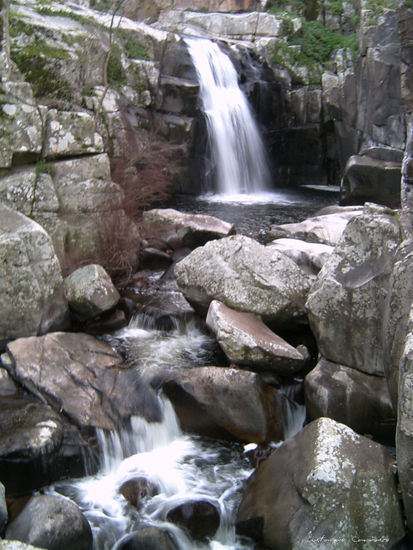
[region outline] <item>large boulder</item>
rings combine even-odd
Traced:
[[[390,289],[386,299],[383,320],[384,364],[384,369],[389,387],[390,393],[395,411],[397,411],[399,375],[399,365],[405,344],[405,340],[408,333],[408,324],[410,311],[413,300],[413,288],[411,284],[413,276],[413,239],[411,238],[402,242],[396,253],[393,269],[390,280]]]
[[[214,333],[221,348],[232,363],[249,366],[253,370],[271,371],[283,375],[291,375],[303,369],[306,357],[267,327],[258,316],[233,310],[218,301],[214,300],[210,305],[207,316],[206,323],[209,329]]]
[[[86,443],[76,428],[68,423],[64,416],[60,415],[44,404],[29,396],[17,395],[0,397],[0,467],[3,481],[9,495],[26,494],[30,491],[38,489],[45,485],[64,477],[84,475],[85,471],[84,459],[86,450]]]
[[[144,527],[127,535],[116,545],[117,550],[178,550],[179,547],[171,533],[167,530],[154,527]]]
[[[7,353],[2,356],[2,362],[16,380],[43,401],[49,402],[52,407],[63,412],[81,428],[99,428],[110,430],[119,427],[133,415],[143,415],[153,421],[159,420],[160,413],[156,397],[140,381],[135,370],[122,364],[122,358],[106,343],[82,333],[52,333],[42,337],[22,338],[10,343],[7,348]]]
[[[182,427],[187,432],[219,439],[261,443],[283,439],[283,424],[282,409],[284,398],[274,387],[263,382],[258,374],[231,368],[210,366],[194,368],[172,374],[165,379],[162,386],[165,393],[172,402]]]
[[[188,214],[172,209],[153,209],[148,211],[144,212],[143,217],[144,221],[151,224],[155,224],[157,228],[157,234],[166,241],[180,241],[186,245],[202,245],[211,240],[226,237],[234,233],[234,226],[229,223],[212,216],[200,214]]]
[[[307,425],[298,435],[285,442],[260,465],[248,483],[238,511],[237,526],[239,532],[250,536],[274,550],[317,550],[331,548],[338,550],[346,550],[350,548],[371,548],[386,550],[399,542],[404,536],[403,518],[393,471],[394,460],[384,447],[357,434],[346,426],[326,418],[320,418]]]
[[[265,247],[249,237],[235,235],[219,240],[210,242],[196,249],[174,267],[178,285],[189,302],[206,312],[212,300],[216,299],[233,309],[260,315],[264,321],[273,321],[280,324],[295,321],[303,316],[303,308],[310,285],[309,277],[287,256],[269,247]]]
[[[102,266],[93,264],[79,268],[76,270],[64,280],[64,285],[65,295],[71,308],[85,318],[90,318],[105,312],[116,306],[120,299],[119,293],[113,284],[112,280]]]
[[[407,337],[405,341],[405,346],[400,361],[400,369],[398,395],[396,446],[398,469],[399,476],[408,529],[413,534],[413,421],[413,403],[412,399],[413,379],[413,308],[411,308],[408,324]]]
[[[72,502],[65,498],[48,495],[39,495],[31,498],[16,519],[11,522],[6,531],[6,538],[17,540],[52,550],[91,550],[93,545],[93,538],[90,526],[78,507]]]
[[[350,210],[347,209],[329,214],[323,214],[308,218],[301,222],[277,225],[272,226],[268,236],[273,239],[286,238],[294,238],[303,240],[309,242],[326,244],[332,246],[336,245],[340,239],[343,232],[349,221],[360,213],[358,209]]]
[[[178,525],[189,533],[192,538],[198,541],[204,541],[208,538],[213,538],[220,525],[220,516],[216,506],[206,500],[189,500],[172,508],[167,514],[167,520]]]
[[[401,239],[400,229],[396,215],[383,213],[363,214],[350,221],[334,252],[321,270],[311,290],[307,303],[310,325],[316,337],[321,354],[328,360],[369,373],[384,376],[383,355],[382,321],[385,300],[389,287],[389,281],[396,251]]]
[[[388,160],[370,154],[356,155],[351,156],[348,161],[345,168],[340,191],[340,203],[344,205],[347,204],[360,204],[370,200],[393,208],[400,208],[401,159],[399,150],[398,160]]]
[[[375,439],[384,444],[393,445],[396,421],[389,393],[386,378],[366,374],[351,368],[331,362],[321,357],[316,367],[305,377],[304,385],[306,406],[309,419],[329,417],[348,426],[361,435],[372,435]]]
[[[41,334],[54,329],[62,328],[66,325],[68,318],[68,305],[64,296],[61,269],[50,238],[43,228],[23,215],[0,204],[0,263],[2,275],[0,279],[0,349],[4,348],[7,341],[20,337]]]
[[[19,541],[5,540],[0,540],[0,550],[42,550],[38,548],[40,547],[35,547],[32,545],[27,544]]]

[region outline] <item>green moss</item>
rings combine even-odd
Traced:
[[[51,95],[60,99],[66,99],[70,97],[70,88],[67,83],[63,82],[51,64],[49,59],[60,60],[64,60],[70,57],[66,51],[49,45],[41,39],[22,48],[12,48],[12,58],[17,65],[19,69],[24,75],[27,81],[31,83],[35,96],[39,97]]]
[[[18,13],[13,10],[10,10],[9,17],[9,32],[11,37],[14,38],[19,35],[23,34],[28,36],[32,36],[34,32],[33,26],[29,24],[22,20]]]
[[[383,13],[385,9],[389,9],[394,10],[396,9],[396,0],[367,0],[366,5],[367,9],[371,10],[375,14],[379,15]]]
[[[136,39],[129,34],[123,32],[120,35],[122,41],[125,54],[128,58],[149,60],[150,57],[147,50],[145,46],[141,45]]]
[[[43,159],[41,159],[37,161],[35,170],[37,179],[41,173],[45,173],[51,175],[53,175],[53,168],[52,164],[48,163]]]
[[[113,44],[110,55],[108,67],[108,80],[111,85],[121,85],[127,83],[126,75],[121,62],[121,47],[117,44]]]

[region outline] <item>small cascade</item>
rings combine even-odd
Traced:
[[[224,195],[255,194],[267,190],[269,185],[269,172],[263,143],[246,97],[240,88],[236,71],[229,57],[223,53],[216,43],[206,39],[191,39],[185,40],[199,79],[202,106],[207,123],[210,145],[212,173],[205,174],[205,178],[217,182],[214,191]]]
[[[298,389],[296,384],[282,386],[281,390],[285,397],[283,409],[284,433],[284,441],[294,436],[302,429],[306,419],[306,408],[304,404],[299,403],[294,399],[294,395]]]

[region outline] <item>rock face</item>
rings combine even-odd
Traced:
[[[363,373],[354,369],[333,363],[321,358],[316,367],[310,373],[306,375],[304,384],[307,413],[309,418],[329,417],[348,426],[361,435],[368,434],[372,435],[375,440],[385,444],[394,445],[394,441],[396,420],[390,398],[386,378],[374,376]]]
[[[17,518],[7,527],[6,538],[18,540],[52,550],[72,550],[76,548],[80,550],[91,550],[93,545],[92,531],[86,519],[75,504],[64,498],[47,495],[39,495],[31,498]]]
[[[4,486],[0,481],[0,533],[3,533],[5,527],[7,523],[8,515],[5,497],[5,490]]]
[[[263,443],[273,440],[281,440],[283,435],[282,403],[284,398],[275,388],[263,382],[257,374],[226,367],[196,367],[174,375],[166,379],[163,384],[163,390],[172,402],[183,429],[191,433],[219,439]]]
[[[73,309],[83,317],[88,318],[93,317],[109,310],[116,306],[119,301],[120,297],[119,293],[113,284],[111,279],[102,266],[93,264],[76,270],[69,276],[65,278],[64,285],[65,295],[71,308]]]
[[[309,279],[291,259],[270,247],[266,247],[247,237],[241,236],[233,236],[208,243],[203,247],[198,248],[175,266],[175,274],[178,285],[189,302],[206,311],[211,301],[216,299],[233,309],[259,315],[266,321],[273,321],[277,323],[292,322],[301,317],[303,312],[303,306],[309,287]]]
[[[44,333],[54,329],[63,328],[66,324],[68,317],[68,307],[63,291],[63,283],[60,266],[51,241],[44,229],[24,216],[0,204],[0,263],[2,275],[0,282],[0,308],[2,312],[0,323],[0,350],[11,339]]]
[[[362,541],[374,541],[374,548],[386,550],[404,537],[404,526],[392,466],[393,460],[384,447],[356,434],[349,428],[330,419],[321,418],[310,423],[297,435],[283,444],[262,463],[249,481],[238,512],[238,532],[248,535],[273,550],[304,549],[317,550],[321,547],[343,549],[354,548],[355,540],[360,548],[369,548]]]
[[[155,396],[146,388],[142,387],[134,369],[122,367],[122,359],[109,345],[85,334],[77,333],[52,333],[42,337],[20,339],[10,343],[7,348],[8,357],[2,356],[3,362],[14,378],[43,401],[49,402],[52,407],[62,411],[76,424],[82,428],[99,428],[110,430],[120,426],[133,414],[142,415],[153,421],[159,420],[159,411]]]
[[[307,303],[310,325],[316,337],[320,351],[325,358],[336,363],[352,367],[369,374],[384,375],[383,356],[383,341],[381,333],[383,311],[395,254],[401,239],[399,224],[394,216],[382,214],[364,214],[353,219],[348,225],[334,252],[321,271],[311,290]]]
[[[219,344],[230,361],[235,364],[248,366],[253,370],[273,371],[279,374],[291,375],[303,369],[305,362],[305,357],[297,350],[273,332],[257,317],[251,314],[236,311],[229,308],[220,302],[213,300],[210,305],[206,321],[208,327],[215,335]]]
[[[400,362],[400,372],[398,394],[398,416],[396,438],[396,447],[399,477],[409,532],[413,532],[413,482],[412,469],[413,463],[412,459],[413,455],[413,406],[411,397],[413,384],[413,307],[409,317],[407,337],[405,341],[405,345]]]
[[[173,209],[155,209],[144,212],[143,216],[144,222],[155,223],[158,227],[159,236],[166,241],[180,241],[185,245],[193,245],[197,246],[202,245],[211,240],[226,237],[234,233],[234,229],[233,225],[212,216],[197,214],[186,214]]]
[[[6,486],[8,494],[13,495],[26,494],[30,491],[38,489],[63,477],[79,476],[84,474],[84,453],[86,449],[86,443],[76,428],[68,423],[66,419],[32,397],[19,395],[0,397],[0,466],[3,481]]]

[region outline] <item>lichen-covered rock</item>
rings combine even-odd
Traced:
[[[0,349],[10,340],[21,337],[45,333],[51,330],[64,327],[68,318],[68,307],[63,291],[63,281],[59,264],[50,238],[41,226],[19,213],[0,204],[0,263],[2,275],[0,279],[0,309],[2,313],[0,320]]]
[[[16,519],[11,522],[6,531],[6,538],[18,540],[41,547],[47,548],[51,550],[91,550],[93,545],[93,538],[91,529],[88,522],[76,504],[65,498],[49,495],[39,495],[31,498]]]
[[[310,275],[316,275],[320,270],[333,251],[333,247],[331,245],[309,242],[294,238],[281,238],[273,241],[268,245],[276,249],[285,254],[296,262],[304,271]]]
[[[302,370],[305,365],[305,357],[296,349],[268,328],[259,317],[251,314],[232,310],[220,302],[213,300],[210,305],[206,321],[208,327],[215,335],[219,344],[230,361],[235,364],[248,366],[253,370],[273,371],[279,374],[290,375]]]
[[[99,153],[103,152],[103,139],[95,130],[95,122],[93,117],[89,114],[85,112],[77,112],[59,111],[52,109],[47,112],[45,123],[45,143],[43,153],[44,157],[49,159],[53,158],[82,155],[92,153]]]
[[[142,415],[153,422],[159,420],[159,406],[155,397],[139,380],[134,369],[122,365],[122,359],[108,344],[83,333],[52,333],[42,337],[22,338],[8,344],[7,353],[2,358],[4,366],[18,382],[58,411],[62,411],[76,424],[82,428],[99,428],[110,430],[118,427],[132,415]]]
[[[333,363],[321,358],[316,366],[305,378],[304,385],[306,405],[309,419],[315,419],[319,417],[329,417],[348,426],[361,435],[369,434],[383,444],[394,445],[396,421],[385,378],[366,374],[351,368]]]
[[[274,387],[263,382],[258,374],[232,368],[212,367],[198,367],[171,374],[163,383],[163,390],[173,404],[182,428],[188,432],[218,439],[263,443],[283,439],[283,423],[282,408],[284,398]]]
[[[399,367],[401,358],[405,344],[405,340],[408,333],[408,324],[410,311],[413,300],[413,287],[411,283],[413,279],[413,239],[410,238],[402,242],[396,253],[394,265],[389,284],[390,288],[386,298],[383,318],[383,322],[384,370],[387,380],[395,412],[397,411],[399,376]]]
[[[294,238],[303,240],[309,242],[326,244],[332,246],[336,245],[349,221],[354,217],[360,213],[357,209],[353,211],[347,209],[342,211],[308,218],[301,222],[286,224],[276,225],[272,227],[268,237],[273,239],[286,238]]]
[[[309,279],[293,260],[276,250],[266,247],[247,237],[236,235],[208,243],[204,246],[196,249],[174,267],[178,285],[189,302],[206,311],[211,301],[216,299],[233,309],[259,315],[266,321],[273,321],[279,323],[292,322],[301,317],[303,313],[303,307],[310,285]]]
[[[400,359],[400,371],[399,376],[397,417],[396,446],[398,469],[399,476],[408,529],[411,533],[413,530],[413,420],[413,403],[412,399],[413,383],[413,307],[410,312],[407,328],[407,335],[402,355]]]
[[[237,526],[239,532],[251,536],[272,550],[317,550],[331,548],[342,550],[352,548],[386,550],[399,542],[404,536],[403,519],[393,469],[394,462],[386,448],[359,435],[348,427],[326,418],[320,418],[307,425],[299,434],[285,442],[262,463],[249,481],[238,511]]]
[[[32,156],[39,155],[42,149],[42,121],[41,116],[37,108],[30,85],[28,83],[20,81],[7,81],[1,83],[0,88],[2,95],[0,102],[0,168],[4,168],[12,166],[13,158],[21,155],[28,154]]]
[[[144,212],[143,216],[144,222],[156,224],[157,230],[157,234],[166,241],[180,241],[187,245],[199,245],[204,244],[210,240],[226,237],[234,233],[234,226],[229,223],[212,216],[200,214],[187,214],[170,208],[168,209],[154,209]]]
[[[116,306],[119,301],[120,296],[111,279],[102,266],[93,264],[79,268],[69,276],[65,278],[64,285],[65,295],[70,307],[85,318],[90,318],[105,312]]]
[[[382,321],[386,296],[389,288],[389,279],[392,271],[395,254],[401,239],[400,227],[395,216],[379,213],[360,215],[349,222],[338,245],[320,272],[312,288],[306,305],[308,310],[310,325],[316,337],[321,354],[328,360],[369,373],[384,376],[383,353]]]
[[[19,541],[9,540],[0,540],[0,550],[42,550],[37,547]]]

